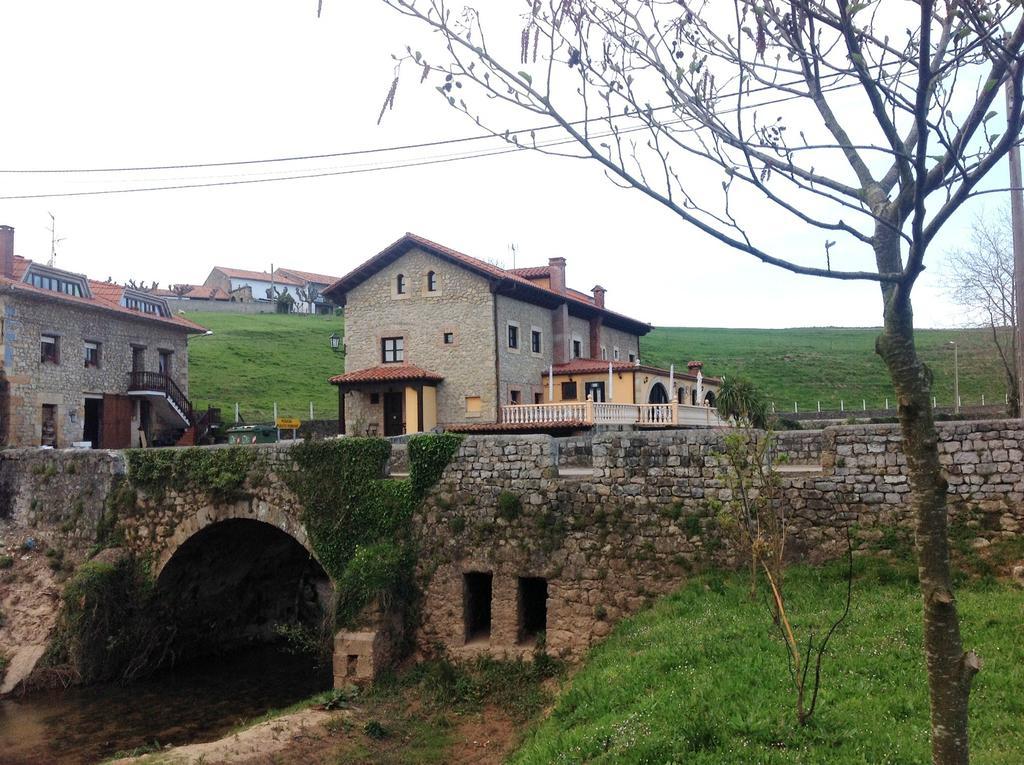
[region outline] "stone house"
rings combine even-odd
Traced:
[[[565,258],[555,256],[543,267],[504,269],[409,233],[326,289],[327,298],[346,309],[345,373],[330,379],[339,388],[339,416],[342,433],[394,436],[442,427],[451,430],[561,430],[604,423],[658,425],[719,424],[709,408],[720,380],[703,377],[699,361],[679,373],[641,364],[641,339],[652,326],[606,308],[606,290],[598,285],[588,294],[567,287]]]
[[[278,268],[268,272],[262,272],[218,266],[212,269],[203,286],[220,291],[228,295],[230,300],[238,302],[258,302],[273,303],[278,296],[289,295],[294,302],[294,311],[302,313],[330,313],[333,307],[324,296],[324,290],[336,281],[337,277],[289,268]],[[312,287],[319,293],[312,310],[302,295]]]
[[[205,333],[201,326],[172,314],[163,298],[114,283],[93,281],[83,276],[14,255],[14,228],[0,225],[0,413],[0,441],[6,446],[48,446],[63,448],[85,441],[95,447],[112,448],[193,442],[199,420],[188,399],[188,335]]]

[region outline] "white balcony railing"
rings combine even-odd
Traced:
[[[725,427],[730,424],[721,418],[715,408],[709,407],[667,403],[661,404],[622,404],[588,401],[582,402],[569,402],[523,405],[510,405],[501,407],[501,422],[506,423],[540,425],[565,422],[576,422],[594,425],[634,425],[650,427]]]

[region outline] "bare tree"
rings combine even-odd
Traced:
[[[924,268],[928,245],[1017,140],[1021,130],[1021,53],[1024,31],[1020,4],[982,0],[918,0],[915,4],[876,0],[526,0],[514,41],[502,33],[509,24],[489,27],[474,7],[454,12],[444,0],[380,0],[421,24],[442,47],[428,55],[410,48],[399,59],[384,108],[392,108],[403,67],[434,86],[451,106],[514,146],[599,162],[613,183],[639,191],[712,238],[764,262],[798,274],[878,283],[884,323],[875,348],[888,367],[896,393],[914,511],[930,699],[933,762],[968,762],[968,695],[981,661],[963,649],[950,572],[947,530],[947,484],[939,462],[931,402],[932,375],[915,348],[911,291]],[[800,257],[770,249],[754,215],[770,202],[776,223],[820,236],[821,250]],[[560,128],[561,140],[544,140],[537,129],[520,129],[524,115],[534,122],[544,118]],[[1000,88],[1006,84],[1013,91],[1003,116]],[[848,264],[868,258],[869,268]]]
[[[297,289],[297,294],[300,301],[308,304],[310,314],[315,314],[315,304],[320,296],[320,290],[314,285],[308,282],[305,287]]]
[[[1003,367],[1006,379],[1009,415],[1015,418],[1020,416],[1020,408],[1016,364],[1016,302],[1012,240],[1008,209],[997,215],[976,218],[972,227],[970,246],[951,252],[947,259],[946,285],[952,299],[965,309],[965,315],[969,324],[989,328]]]
[[[172,284],[170,287],[171,291],[178,297],[183,297],[193,290],[193,285],[181,283],[183,284]]]

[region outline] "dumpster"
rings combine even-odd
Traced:
[[[234,445],[249,444],[272,443],[277,442],[277,430],[273,426],[265,425],[246,425],[244,426],[236,426],[229,428],[226,432],[228,439],[228,443]]]

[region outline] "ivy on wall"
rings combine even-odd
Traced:
[[[413,598],[412,575],[415,561],[410,522],[415,507],[452,458],[462,438],[449,435],[424,435],[409,439],[410,480],[383,479],[391,444],[384,439],[352,438],[297,444],[291,452],[299,469],[284,477],[303,505],[303,522],[317,557],[336,584],[338,594],[337,621],[340,626],[351,626],[368,603],[379,601],[383,605],[406,604]]]
[[[206,491],[214,501],[229,502],[239,498],[243,493],[244,482],[258,455],[257,450],[242,445],[219,449],[169,449],[129,450],[127,454],[128,472],[132,484],[157,500],[162,499],[168,489],[180,492],[195,491]]]

